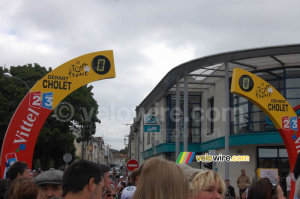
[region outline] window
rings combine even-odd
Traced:
[[[208,103],[209,116],[211,117],[207,118],[208,120],[208,126],[209,132],[206,134],[212,134],[214,131],[214,124],[215,114],[214,110],[215,112],[214,107],[214,98],[211,98],[209,99],[207,105]]]
[[[150,132],[146,132],[147,136],[147,145],[151,144],[150,143]]]
[[[200,109],[201,105],[201,96],[199,95],[189,95],[188,100],[188,116],[189,114],[188,132],[189,136],[188,141],[191,142],[200,142],[201,120],[201,113]],[[168,110],[166,114],[167,121],[166,122],[167,132],[166,139],[167,137],[167,142],[175,142],[176,140],[176,117],[175,113],[176,101],[176,96],[175,94],[171,94],[167,96],[167,110]],[[184,125],[183,120],[183,96],[180,96],[180,140],[182,143],[183,139],[183,129]]]
[[[289,172],[290,169],[288,157],[286,148],[285,148],[282,146],[276,146],[272,147],[257,147],[258,153],[257,160],[258,158],[257,164],[257,168],[278,168],[279,174],[279,176],[284,177],[286,177]]]

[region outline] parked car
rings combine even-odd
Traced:
[[[120,167],[120,170],[123,170],[124,166],[123,163],[118,164],[118,167]]]
[[[111,163],[110,166],[110,168],[117,166],[117,164],[113,163]]]

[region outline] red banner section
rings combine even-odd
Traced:
[[[36,141],[40,131],[45,121],[53,110],[41,107],[32,106],[32,102],[30,99],[31,93],[29,92],[25,97],[19,106],[12,119],[8,128],[9,129],[6,133],[5,140],[2,147],[2,153],[1,162],[5,164],[1,166],[1,171],[2,177],[5,175],[6,171],[14,162],[18,161],[22,161],[26,162],[31,169],[31,163]]]

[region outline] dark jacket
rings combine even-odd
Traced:
[[[234,189],[230,184],[227,188],[227,191],[226,196],[230,196],[235,197],[235,193]]]

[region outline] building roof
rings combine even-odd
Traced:
[[[238,67],[251,72],[256,72],[268,69],[268,68],[285,67],[294,67],[300,65],[300,44],[293,45],[287,45],[270,47],[266,47],[222,53],[204,57],[189,61],[178,66],[169,71],[164,77],[142,102],[136,109],[137,114],[141,108],[146,110],[150,107],[168,92],[176,92],[176,83],[179,79],[181,89],[183,89],[183,78],[185,74],[189,76],[188,80],[189,84],[188,88],[190,93],[191,92],[201,93],[221,79],[225,77],[225,63],[227,63],[229,67],[229,77],[230,77],[233,69]],[[273,74],[270,72],[271,75],[280,76],[280,74]]]

